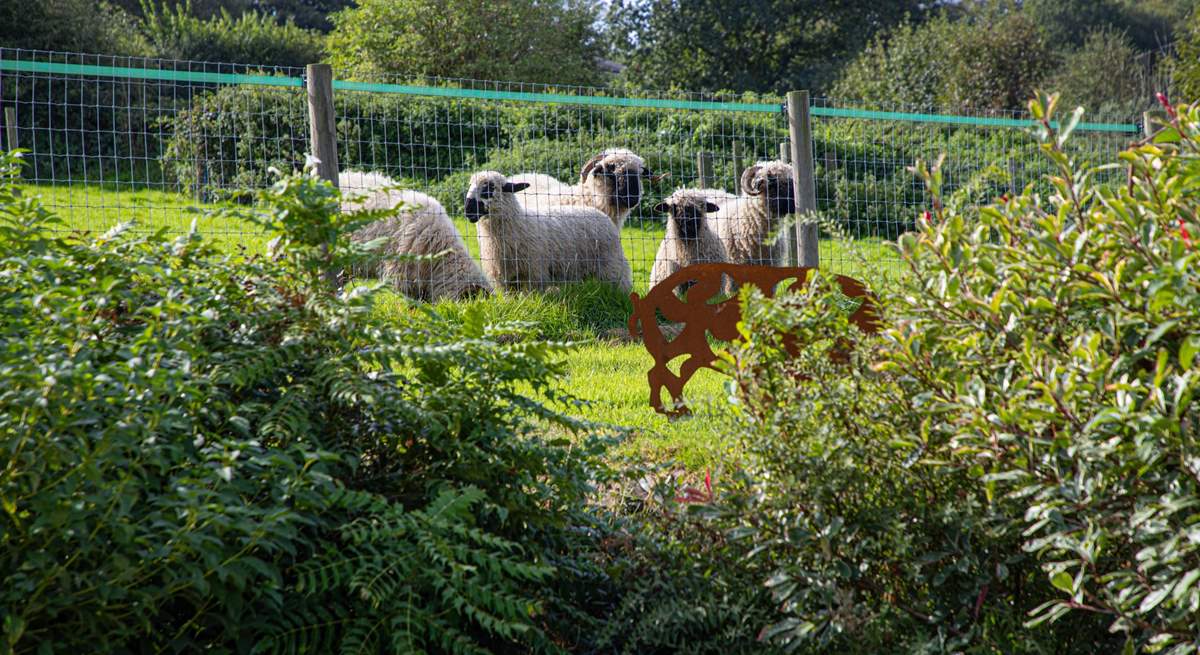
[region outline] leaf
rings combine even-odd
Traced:
[[[1197,353],[1200,352],[1200,335],[1192,334],[1185,338],[1180,345],[1179,356],[1180,364],[1183,369],[1187,369],[1191,367]]]
[[[1145,597],[1139,606],[1138,612],[1143,614],[1151,611],[1164,601],[1171,592],[1173,585],[1168,584],[1153,591]]]
[[[1073,579],[1071,575],[1065,571],[1059,571],[1051,576],[1050,581],[1054,587],[1066,593],[1071,594],[1073,593]]]

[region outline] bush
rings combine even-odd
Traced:
[[[834,94],[845,99],[875,104],[906,104],[927,107],[934,105],[976,111],[1016,110],[1045,77],[1054,63],[1050,47],[1036,24],[1021,13],[985,15],[953,21],[943,16],[919,26],[904,24],[891,33],[876,39],[850,63],[834,88]]]
[[[137,21],[133,16],[120,8],[98,0],[47,0],[31,3],[20,0],[0,0],[0,43],[3,47],[128,56],[145,56],[149,54],[149,45],[137,28]]]
[[[236,18],[224,8],[214,18],[202,19],[193,15],[190,4],[186,3],[159,6],[151,0],[144,0],[142,21],[144,30],[157,57],[176,60],[248,64],[267,67],[272,66],[300,67],[321,61],[324,57],[323,38],[317,33],[303,29],[290,22],[280,24],[272,17],[248,11]]]
[[[599,42],[594,26],[597,18],[590,4],[578,2],[547,3],[525,0],[496,4],[471,0],[440,1],[424,0],[361,0],[357,5],[333,16],[335,27],[328,40],[333,65],[347,75],[359,78],[390,74],[573,85],[595,84],[600,78],[596,60],[599,55]]]
[[[1066,54],[1056,72],[1046,81],[1046,86],[1056,90],[1070,106],[1083,106],[1091,112],[1137,116],[1151,100],[1144,84],[1147,73],[1132,42],[1126,35],[1106,28],[1087,34],[1081,46],[1076,50]]]
[[[761,636],[787,648],[847,652],[1108,652],[1165,649],[1177,654],[1195,650],[1200,604],[1200,552],[1191,539],[1200,484],[1194,459],[1200,337],[1200,279],[1195,274],[1197,260],[1200,106],[1171,108],[1173,124],[1152,143],[1119,155],[1130,182],[1109,188],[1095,183],[1099,167],[1082,167],[1063,148],[1079,114],[1053,129],[1055,99],[1041,97],[1031,105],[1040,133],[1041,151],[1053,169],[1048,193],[1029,192],[966,215],[941,201],[916,232],[901,236],[898,247],[911,272],[885,297],[883,338],[865,338],[846,323],[851,303],[817,281],[806,293],[769,302],[751,293],[746,299],[744,342],[728,357],[743,415],[751,483],[746,493],[729,495],[717,517],[762,565],[779,614]],[[917,166],[936,199],[943,191],[941,170]],[[779,331],[791,332],[804,345],[797,357],[785,349]]]
[[[601,442],[552,408],[562,399],[551,388],[563,347],[535,340],[501,344],[520,325],[486,325],[475,315],[452,325],[429,313],[422,322],[381,327],[370,320],[374,286],[334,294],[322,273],[359,257],[342,236],[364,220],[338,214],[336,191],[308,176],[285,177],[258,197],[264,205],[244,213],[277,235],[270,258],[223,255],[195,232],[175,238],[133,235],[124,225],[94,240],[77,243],[51,231],[57,220],[13,187],[19,160],[4,155],[0,188],[0,335],[6,345],[0,369],[0,495],[0,614],[6,653],[149,650],[246,652],[266,647],[327,652],[336,646],[378,652],[557,652],[549,617],[569,614],[577,575],[591,566],[574,558],[592,522],[583,510]],[[574,443],[538,436],[549,427],[577,435]]]

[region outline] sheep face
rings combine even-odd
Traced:
[[[795,195],[791,166],[782,162],[764,162],[752,166],[744,171],[741,182],[743,192],[749,195],[764,196],[765,206],[770,216],[782,216],[795,212]]]
[[[470,222],[475,223],[491,214],[498,198],[503,194],[512,194],[525,189],[530,185],[524,182],[518,183],[509,182],[502,174],[489,171],[485,171],[472,176],[469,188],[466,194],[464,212]]]
[[[581,172],[581,182],[586,182],[590,176],[600,182],[606,195],[615,207],[622,210],[634,208],[639,204],[643,194],[643,178],[649,178],[653,175],[640,157],[630,151],[622,149],[614,149],[605,151],[589,160]]]
[[[654,208],[655,213],[668,213],[668,220],[673,222],[677,227],[679,235],[685,240],[693,240],[698,237],[706,219],[706,214],[718,212],[720,208],[713,203],[705,200],[692,198],[678,199],[673,196],[666,201],[657,204]]]

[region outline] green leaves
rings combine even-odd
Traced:
[[[466,332],[433,314],[409,325],[377,325],[370,312],[373,287],[339,294],[324,284],[323,271],[357,256],[344,237],[358,219],[340,216],[336,190],[309,176],[282,177],[249,213],[256,222],[279,233],[277,257],[238,259],[219,252],[195,233],[174,240],[122,228],[90,240],[47,238],[45,227],[53,218],[11,186],[18,159],[5,154],[0,165],[0,380],[0,608],[5,652],[171,650],[249,651],[254,643],[293,653],[359,649],[442,652],[557,652],[545,629],[545,613],[571,603],[559,586],[559,548],[590,521],[583,508],[604,443],[589,433],[590,426],[561,415],[553,386],[562,344],[498,343],[500,331],[481,322]],[[572,439],[551,441],[531,434],[533,425],[575,432]]]

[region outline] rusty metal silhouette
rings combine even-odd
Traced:
[[[781,282],[794,279],[785,290],[799,290],[808,284],[811,268],[709,263],[686,267],[667,277],[641,297],[632,292],[633,311],[628,322],[629,333],[635,340],[642,334],[645,347],[654,359],[654,366],[649,370],[650,404],[657,412],[671,416],[680,416],[690,412],[683,402],[683,388],[700,368],[713,368],[717,358],[709,343],[708,334],[720,341],[733,341],[739,338],[737,324],[741,319],[741,307],[737,295],[715,302],[729,287],[726,280],[732,281],[734,289],[747,283],[756,286],[768,297],[773,297]],[[874,296],[857,280],[836,274],[833,278],[845,296],[864,299],[848,320],[866,333],[876,333],[880,327]],[[674,339],[668,340],[658,322],[659,313],[669,322],[683,325]],[[690,356],[681,364],[679,376],[668,368],[668,362],[685,355]],[[661,396],[664,387],[671,394],[672,408],[664,407]],[[790,353],[798,352],[799,345],[793,339],[784,342]],[[675,294],[677,288],[690,283],[685,300]]]

